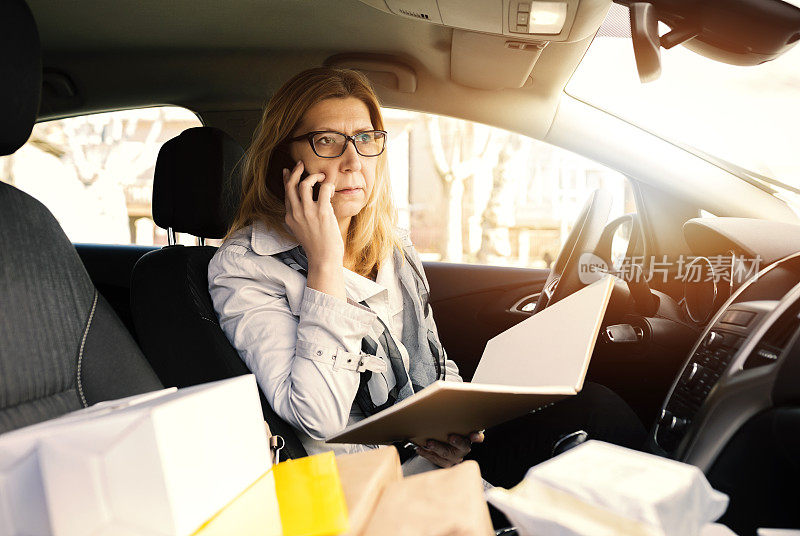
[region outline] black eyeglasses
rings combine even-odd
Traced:
[[[380,155],[385,150],[387,132],[382,130],[369,130],[349,136],[343,133],[334,131],[314,131],[286,140],[288,142],[300,141],[306,139],[316,155],[322,158],[338,158],[345,152],[348,140],[352,142],[358,154],[367,157],[374,157]]]

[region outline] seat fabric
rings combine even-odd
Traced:
[[[11,185],[0,183],[0,433],[49,419],[94,403],[160,389],[161,385],[131,336],[93,285],[74,248],[55,218],[41,203]],[[11,154],[27,141],[36,119],[41,88],[41,63],[38,33],[31,12],[22,0],[3,0],[0,6],[0,76],[4,81],[0,90],[0,155]]]
[[[74,248],[51,213],[38,201],[10,185],[0,183],[0,433],[55,417],[100,401],[114,399],[159,389],[161,385],[132,338],[106,301],[97,293]]]

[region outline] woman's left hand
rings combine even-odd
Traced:
[[[422,457],[427,459],[436,465],[445,468],[450,467],[462,462],[464,458],[471,450],[472,443],[481,443],[484,439],[484,433],[481,431],[477,432],[472,432],[469,437],[451,433],[448,437],[449,444],[434,440],[428,440],[426,444],[418,446],[417,453]]]

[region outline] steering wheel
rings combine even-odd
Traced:
[[[585,253],[594,253],[597,247],[612,207],[612,196],[609,191],[599,189],[594,191],[581,210],[577,219],[555,261],[534,309],[533,314],[540,312],[548,306],[586,286],[580,278],[579,258]]]

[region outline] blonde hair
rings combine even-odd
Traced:
[[[320,67],[306,70],[296,75],[281,86],[268,102],[244,159],[242,179],[242,200],[227,236],[258,221],[284,236],[290,236],[284,225],[286,211],[284,201],[273,194],[267,186],[267,172],[269,161],[276,148],[289,138],[312,106],[326,99],[354,97],[362,101],[368,108],[373,128],[383,130],[384,126],[378,99],[367,78],[355,70]],[[367,277],[379,267],[381,260],[391,253],[393,248],[401,248],[395,229],[397,215],[391,196],[385,151],[378,158],[375,183],[365,206],[351,221],[345,246],[345,258],[349,260],[355,272]]]

